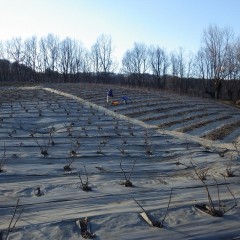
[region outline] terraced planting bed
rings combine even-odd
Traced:
[[[64,85],[58,85],[57,89],[64,91],[70,92],[75,95],[87,100],[93,102],[117,113],[133,118],[138,119],[150,125],[155,125],[168,130],[174,130],[182,132],[186,132],[186,128],[184,127],[188,126],[190,130],[194,129],[194,132],[188,131],[187,132],[196,136],[208,138],[209,134],[208,125],[214,122],[216,126],[210,131],[222,131],[221,129],[230,122],[237,127],[231,129],[236,133],[232,135],[235,138],[230,138],[226,135],[226,142],[238,141],[240,137],[240,127],[238,123],[240,119],[240,110],[237,108],[223,104],[214,100],[208,99],[193,98],[184,96],[180,96],[175,94],[154,92],[135,89],[129,89],[120,87],[101,85],[84,85],[78,88],[71,86],[67,87]],[[106,93],[109,87],[114,89],[114,100],[119,100],[123,96],[127,96],[131,99],[127,105],[123,104],[116,106],[106,105]],[[225,142],[223,137],[214,139],[223,142]],[[91,90],[91,95],[87,94],[87,88]],[[190,126],[194,118],[194,124],[191,129]],[[227,120],[223,124],[222,122],[223,118]],[[180,123],[184,128],[178,128]],[[204,131],[200,130],[204,125]],[[228,134],[232,134],[230,130]]]
[[[240,213],[240,192],[239,188],[240,178],[240,156],[239,127],[240,110],[211,100],[194,98],[165,93],[103,85],[79,84],[56,84],[32,87],[0,88],[0,181],[0,239],[48,239],[81,239],[87,235],[99,239],[237,239],[240,235],[239,229]],[[106,103],[106,94],[109,87],[113,88],[114,100],[119,100],[123,96],[129,96],[129,103],[112,106]],[[198,177],[203,173],[206,180]],[[212,198],[209,202],[207,190]],[[206,206],[211,210],[206,213]]]

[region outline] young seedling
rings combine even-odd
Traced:
[[[129,130],[129,135],[132,136],[134,136],[134,133],[132,129]]]
[[[127,137],[126,136],[122,136],[122,144],[125,144],[123,145],[127,144]]]
[[[92,124],[92,119],[90,118],[87,119],[87,124],[90,125]]]
[[[147,128],[144,133],[144,144],[149,144],[150,140],[150,138],[149,133]]]
[[[19,205],[19,203],[20,199],[18,199],[16,204],[15,207],[12,217],[9,224],[8,228],[6,232],[5,238],[3,239],[7,240],[10,233],[11,232],[12,232],[20,218],[21,215],[24,209],[25,208],[20,209],[20,213],[19,211],[18,216],[17,214],[16,216]]]
[[[152,147],[151,143],[147,143],[149,144],[145,144],[145,151],[148,156],[151,157],[153,156]]]
[[[82,129],[84,132],[86,137],[88,137],[89,136],[85,127],[82,127]]]
[[[65,113],[66,111],[67,116],[71,115],[70,114],[70,112],[66,109],[68,108],[64,108]]]
[[[125,172],[122,167],[122,159],[120,162],[120,167],[123,173],[125,178],[125,182],[124,183],[125,187],[133,187],[133,185],[131,181],[130,180],[132,173],[136,162],[136,158],[133,163],[131,171],[129,175],[129,176],[128,178]]]
[[[224,176],[225,184],[229,192],[232,196],[234,200],[234,202],[233,206],[232,206],[227,209],[222,208],[221,205],[222,205],[220,201],[219,185],[217,181],[213,175],[213,178],[216,183],[217,190],[218,194],[218,206],[215,206],[213,201],[212,199],[212,195],[210,194],[209,187],[205,182],[205,180],[201,178],[201,174],[200,176],[196,168],[191,161],[192,166],[196,174],[201,182],[202,182],[207,193],[208,199],[208,204],[196,204],[195,207],[207,213],[212,216],[218,217],[222,217],[224,214],[232,209],[237,206],[236,199],[234,195],[231,191],[226,181],[225,177]]]
[[[106,136],[104,136],[100,143],[102,145],[105,147],[106,145],[109,141],[109,139],[108,141]]]
[[[24,107],[25,112],[28,112],[28,110],[24,105],[23,109]]]
[[[55,130],[55,129],[53,126],[49,131],[50,144],[53,146],[55,145],[55,141],[53,139],[54,134]]]
[[[103,148],[103,144],[102,146],[100,142],[98,146],[97,154],[104,155],[105,155],[102,150]]]
[[[34,136],[34,141],[35,141],[40,149],[41,153],[41,156],[42,154],[44,158],[48,156],[49,155],[48,150],[49,147],[51,143],[51,141],[50,132],[49,135],[48,143],[46,143],[43,139],[43,143],[41,144],[40,145],[36,137],[34,135],[33,138]]]
[[[160,221],[158,220],[153,219],[145,210],[134,197],[132,197],[133,199],[143,211],[143,212],[140,213],[141,217],[152,227],[154,227],[163,228],[164,226],[164,222],[166,218],[170,205],[172,196],[172,192],[173,190],[172,188],[170,194],[168,204],[164,217]]]
[[[92,190],[90,186],[89,187],[88,176],[86,169],[84,164],[84,168],[86,177],[86,181],[83,181],[81,176],[79,171],[78,174],[80,180],[81,186],[81,188],[82,190],[87,192]]]
[[[80,141],[78,140],[80,139],[75,139],[75,141],[71,141],[71,147],[70,154],[70,158],[75,158],[77,157],[77,153],[81,145]]]
[[[97,130],[100,132],[102,130],[102,126],[101,125],[97,125]]]
[[[114,128],[114,132],[117,136],[121,136],[121,131],[117,128],[118,129]]]
[[[38,186],[34,191],[35,196],[39,197],[43,195],[44,194],[41,190],[40,186]]]
[[[69,153],[70,157],[67,164],[64,166],[64,170],[66,171],[70,171],[72,170],[71,166],[76,158],[77,158],[77,153],[80,147],[80,143],[78,139],[76,139],[75,143],[73,140],[71,143],[71,149]]]
[[[229,160],[229,162],[226,168],[226,169],[225,173],[221,174],[225,177],[234,177],[235,176],[235,172],[239,170],[240,168],[240,167],[233,169],[232,168],[232,157],[231,155],[231,160]]]
[[[72,137],[72,125],[70,124],[71,125],[64,124],[66,129],[68,133],[68,136]]]
[[[86,239],[91,239],[96,237],[96,236],[93,232],[92,234],[91,226],[90,222],[88,218],[81,218],[83,219],[78,219],[76,222],[77,225],[81,231],[81,236]]]
[[[132,126],[130,122],[129,123],[128,127],[129,133],[129,135],[134,136],[134,134]]]
[[[0,160],[0,173],[3,172],[3,168],[5,164],[7,159],[6,156],[6,148],[5,143],[4,141],[3,153],[2,158]]]
[[[120,128],[119,127],[119,122],[117,121],[115,126],[113,127],[116,129]]]
[[[42,115],[42,109],[38,109],[38,116],[41,117]]]

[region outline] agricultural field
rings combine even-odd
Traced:
[[[209,99],[193,98],[169,93],[113,86],[85,84],[51,84],[33,87],[0,87],[0,239],[82,239],[86,238],[105,239],[240,239],[239,223],[240,219],[240,109]],[[106,93],[109,88],[113,89],[113,101],[118,102],[123,95],[129,98],[127,105],[123,103],[114,106],[106,103]]]

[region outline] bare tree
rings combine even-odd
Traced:
[[[24,46],[21,38],[19,37],[15,38],[11,38],[13,39],[7,41],[6,44],[6,48],[7,56],[9,60],[14,62],[11,66],[11,73],[14,80],[23,80],[22,71],[21,71],[22,69],[20,65],[21,64],[22,64],[25,58]]]
[[[142,84],[144,75],[147,71],[149,68],[149,62],[148,60],[149,56],[148,52],[149,53],[148,49],[146,45],[142,43],[134,43],[134,47],[131,49],[126,51],[122,60],[122,71],[127,74],[137,75],[137,83],[139,87]]]
[[[100,73],[103,73],[104,77],[105,80],[107,75],[107,74],[114,71],[116,68],[116,61],[114,60],[113,53],[113,46],[111,36],[109,36],[102,34],[97,39],[96,43],[92,46],[91,51],[91,56],[92,66],[98,80],[99,80]]]
[[[24,46],[21,38],[19,37],[15,37],[17,38],[12,38],[12,39],[7,41],[6,44],[6,50],[8,58],[11,62],[11,60],[17,62],[18,64],[22,63],[25,57]]]
[[[237,81],[235,80],[238,80],[240,76],[239,74],[240,72],[240,61],[239,63],[240,57],[240,40],[238,40],[236,41],[230,45],[226,54],[226,58],[224,66],[222,69],[222,73],[224,78],[225,78],[224,85],[226,87],[228,96],[232,101],[234,97],[234,93],[237,87]]]
[[[60,44],[60,51],[59,70],[62,75],[63,73],[64,82],[68,82],[66,81],[69,80],[69,74],[75,73],[74,72],[74,59],[76,59],[77,43],[77,42],[70,39],[71,38],[65,38]]]
[[[99,53],[100,62],[101,70],[105,73],[110,72],[114,70],[113,49],[112,42],[112,41],[110,36],[102,35],[97,39],[97,42],[96,42]]]
[[[0,43],[0,59],[5,59],[5,45],[1,40]]]
[[[194,77],[195,71],[194,67],[195,65],[194,66],[195,55],[191,52],[190,51],[187,58],[186,67],[186,77],[189,78]]]
[[[171,69],[171,73],[172,75],[177,77],[179,74],[179,66],[178,57],[176,52],[174,52],[170,53],[170,55]]]
[[[202,41],[202,46],[211,65],[210,74],[211,72],[211,79],[223,79],[225,74],[223,70],[226,66],[227,62],[227,55],[233,40],[233,30],[228,27],[221,29],[220,28],[216,26],[211,25],[205,30],[204,31]]]
[[[153,74],[157,77],[158,87],[163,87],[164,83],[162,80],[164,80],[164,76],[166,75],[167,71],[169,65],[168,58],[166,51],[158,46],[157,47],[151,46],[149,49],[149,62],[150,68]]]
[[[179,71],[179,77],[181,78],[185,77],[186,65],[184,54],[184,52],[183,48],[180,47],[179,50],[178,55]]]
[[[82,72],[87,70],[86,67],[85,59],[86,55],[86,51],[82,44],[82,43],[79,42],[76,47],[75,58],[74,57],[73,68],[73,72],[75,73]]]
[[[34,70],[34,71],[36,70],[37,52],[37,38],[34,36],[30,38],[26,40],[25,39],[24,46],[24,52],[25,56],[24,61],[23,63],[28,67]]]
[[[42,63],[41,65],[44,72],[48,69],[52,70],[50,71],[54,71],[58,70],[57,67],[58,62],[59,58],[59,38],[56,36],[52,34],[48,34],[47,36],[40,39],[39,46],[41,55],[41,59],[40,57]]]

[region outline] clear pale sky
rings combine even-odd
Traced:
[[[90,48],[100,34],[110,35],[115,49],[115,54],[120,60],[126,50],[133,47],[134,42],[146,43],[146,45],[158,45],[169,51],[177,50],[180,46],[186,51],[191,51],[194,53],[199,49],[203,32],[210,24],[214,24],[220,27],[229,26],[233,29],[235,35],[240,37],[240,0],[0,0],[0,40],[7,40],[16,37],[26,38],[35,35],[38,37],[46,36],[49,32],[58,35],[61,39],[68,37],[81,41],[86,48]]]

